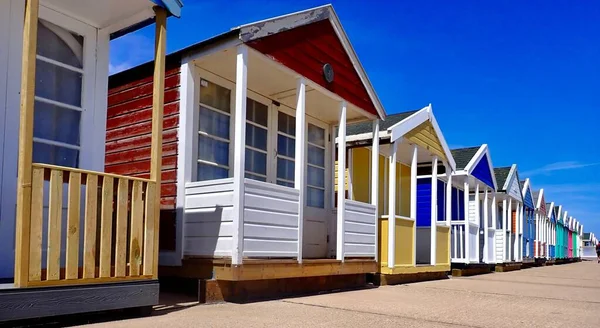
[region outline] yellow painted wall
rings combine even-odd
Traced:
[[[353,185],[351,199],[365,203],[370,203],[370,163],[371,161],[370,150],[366,148],[354,148],[352,151],[352,183]]]
[[[440,141],[431,123],[432,122],[427,121],[407,133],[404,138],[421,146],[427,149],[438,156],[440,159],[447,160],[447,159]]]
[[[414,252],[413,253],[414,241],[414,236],[413,232],[415,228],[415,222],[401,219],[396,219],[396,225],[395,236],[396,240],[395,259],[395,266],[401,266],[412,265]],[[379,241],[378,245],[379,249],[379,262],[381,267],[387,267],[388,253],[388,247],[389,219],[380,219],[379,230]]]
[[[450,264],[450,254],[449,250],[450,244],[450,227],[445,227],[437,226],[436,245],[436,258],[437,264]]]
[[[399,204],[400,202],[400,209],[398,213],[400,216],[410,217],[410,194],[411,188],[410,183],[411,185],[410,177],[411,171],[410,167],[402,164],[400,168],[399,174],[401,178],[400,190],[399,194],[400,194]]]

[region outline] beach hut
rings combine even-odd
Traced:
[[[513,166],[494,168],[494,172],[498,187],[497,194],[497,210],[496,253],[496,271],[507,271],[521,268],[522,255],[523,217],[524,212],[523,207],[523,195],[516,164],[511,165]]]
[[[5,0],[0,2],[0,124],[3,132],[0,136],[1,217],[0,236],[0,277],[9,283],[0,286],[0,321],[155,305],[158,301],[158,193],[156,187],[160,181],[160,134],[157,129],[162,121],[163,89],[167,15],[179,16],[182,3],[172,0],[153,1],[143,0],[124,1],[66,0]],[[155,155],[148,162],[151,174],[145,178],[104,173],[104,144],[106,131],[107,91],[109,68],[109,44],[110,40],[156,22],[156,35],[154,53],[157,63],[151,70],[155,84],[148,89],[154,104],[148,112],[155,132],[148,136],[148,146]]]
[[[452,192],[448,192],[448,182],[455,167],[455,163],[435,118],[431,105],[420,110],[389,115],[380,125],[379,158],[379,268],[376,282],[380,284],[388,284],[445,277],[450,269],[450,233],[450,218],[448,209],[450,205]],[[349,182],[347,188],[349,200],[357,201],[368,201],[371,178],[369,174],[372,145],[372,125],[368,123],[361,123],[348,126],[347,134]]]
[[[363,201],[349,199],[346,192],[337,192],[334,185],[345,186],[347,167],[347,123],[369,122],[371,126],[387,116],[332,6],[326,5],[243,25],[168,55],[166,61],[164,140],[160,257],[161,278],[174,278],[177,283],[189,282],[198,285],[200,301],[244,300],[280,296],[286,293],[327,290],[365,285],[367,273],[377,272],[377,224],[378,192],[373,192]],[[149,153],[141,150],[141,145],[150,135],[146,113],[149,103],[147,93],[151,62],[110,77],[106,169],[116,173],[147,174],[145,161]],[[378,191],[379,170],[373,169],[371,191]],[[136,161],[123,161],[123,154],[136,154]],[[374,151],[370,162],[378,163],[378,152]],[[373,136],[375,145],[379,139],[376,132]]]
[[[536,238],[536,219],[535,215],[536,209],[532,192],[530,180],[528,179],[521,181],[523,200],[523,209],[522,209],[524,218],[523,223],[523,232],[521,246],[522,244],[522,261],[524,265],[531,265],[535,262],[534,255],[534,245]]]
[[[547,263],[552,264],[554,263],[556,256],[556,236],[557,214],[555,210],[554,202],[546,203],[547,215],[548,220],[549,224],[548,249],[548,258]]]
[[[548,250],[549,246],[548,242],[549,226],[549,221],[546,209],[546,206],[544,194],[544,189],[539,189],[541,190],[531,192],[532,194],[535,206],[535,212],[534,216],[535,220],[535,229],[534,251],[533,253],[537,263],[537,259],[544,263],[548,256]]]
[[[565,261],[567,257],[567,239],[568,237],[566,225],[566,211],[563,211],[562,205],[558,206],[555,206],[557,220],[556,243],[556,256],[557,262],[561,263]]]
[[[451,222],[452,230],[452,260],[453,268],[460,269],[474,268],[479,264],[483,264],[481,270],[489,272],[490,268],[489,264],[493,265],[496,261],[496,238],[497,220],[495,216],[497,212],[496,207],[496,177],[493,170],[493,166],[488,145],[484,144],[480,146],[450,150],[456,162],[457,169],[453,176],[452,199],[456,199],[456,205]]]

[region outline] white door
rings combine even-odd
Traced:
[[[36,94],[34,112],[34,131],[33,162],[72,167],[92,168],[92,143],[95,137],[93,133],[82,133],[82,131],[98,131],[94,126],[94,95],[96,60],[96,30],[92,27],[72,18],[42,6],[39,13],[36,71]],[[19,109],[19,87],[20,83],[22,38],[16,36],[22,33],[23,6],[11,1],[11,40],[19,40],[9,44],[9,65],[4,136],[5,141],[2,168],[2,201],[0,221],[0,249],[2,261],[0,263],[0,277],[13,277],[14,256],[18,143]]]

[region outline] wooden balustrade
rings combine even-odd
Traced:
[[[154,181],[143,179],[42,164],[33,164],[32,177],[31,217],[29,239],[29,278],[26,286],[47,286],[71,284],[105,283],[115,281],[149,279],[156,277],[156,235],[158,231],[158,220],[155,213],[157,185]],[[46,266],[42,266],[45,240]],[[66,208],[66,218],[63,218],[63,212]],[[67,192],[63,196],[65,185]]]

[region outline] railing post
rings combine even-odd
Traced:
[[[36,64],[36,56],[39,4],[39,0],[26,0],[23,33],[22,72],[21,71],[20,110],[19,141],[17,194],[15,254],[14,281],[16,287],[24,287],[28,286],[29,271],[31,208],[32,160],[33,128]]]
[[[475,237],[475,246],[476,262],[479,263],[480,259],[480,238],[481,218],[481,214],[480,197],[479,192],[480,194],[480,189],[479,182],[477,182],[476,185],[475,190],[475,194],[474,198],[475,202],[475,219],[477,227],[477,231]]]
[[[340,104],[339,116],[338,149],[338,191],[337,221],[337,236],[336,259],[343,262],[345,257],[344,248],[344,237],[345,233],[344,228],[345,202],[345,181],[346,159],[346,127],[347,107],[347,103],[343,100]]]
[[[234,133],[234,150],[233,187],[234,191],[233,200],[233,235],[232,264],[237,265],[242,264],[244,227],[243,219],[244,211],[244,198],[245,188],[244,184],[245,172],[245,141],[247,82],[248,49],[244,44],[237,46],[236,78]]]
[[[451,169],[449,165],[446,165],[445,169],[446,171],[447,182],[446,187],[446,202],[445,200],[446,208],[446,224],[449,228],[451,226],[452,214],[452,180]]]
[[[464,184],[464,218],[465,250],[465,259],[466,263],[470,263],[470,227],[468,211],[469,207],[469,184],[467,180]]]
[[[512,213],[512,198],[508,198],[508,205],[507,212],[508,220],[510,223],[508,226],[509,236],[507,245],[508,247],[508,252],[507,256],[508,261],[512,261],[512,249],[514,246],[514,244],[512,244],[512,233],[513,235],[512,226],[512,220],[513,222]],[[516,214],[515,217],[516,219]]]
[[[488,233],[489,227],[489,206],[488,193],[488,189],[489,188],[485,187],[484,196],[484,209],[483,213],[484,221],[484,251],[483,249],[484,254],[483,255],[484,263],[489,263],[490,261],[489,256],[488,258],[490,244],[489,246],[489,231]]]
[[[152,119],[151,151],[150,170],[150,180],[154,182],[154,193],[149,193],[149,195],[155,198],[149,200],[152,208],[147,208],[147,212],[151,212],[152,220],[147,220],[145,229],[147,234],[147,238],[152,238],[152,243],[147,239],[145,244],[152,247],[144,248],[145,257],[144,264],[144,274],[151,274],[156,279],[158,275],[159,237],[160,218],[161,180],[163,118],[166,48],[166,27],[167,13],[165,9],[155,5],[154,10],[156,19],[155,34],[155,46],[153,86]]]
[[[296,126],[295,169],[295,187],[299,192],[298,217],[298,259],[297,257],[298,263],[302,263],[303,251],[302,253],[303,243],[303,215],[305,200],[305,169],[306,150],[305,141],[306,143],[305,110],[305,95],[306,87],[304,78],[302,77],[297,80],[297,86],[296,95],[297,99],[296,104]]]

